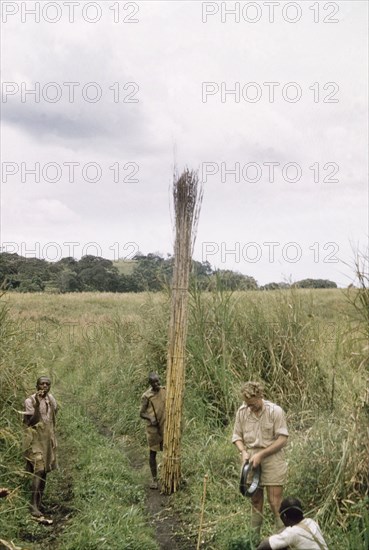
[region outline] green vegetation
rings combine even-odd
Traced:
[[[74,292],[112,292],[117,293],[150,291],[155,292],[162,291],[170,286],[173,269],[173,258],[169,254],[166,259],[159,255],[151,253],[147,255],[138,254],[131,260],[119,260],[114,262],[110,260],[91,255],[84,256],[78,261],[71,257],[67,257],[55,262],[48,262],[42,259],[21,257],[17,254],[2,252],[0,256],[0,283],[4,289],[12,291],[29,292],[67,293]],[[256,280],[252,277],[228,270],[213,270],[208,262],[192,261],[192,277],[198,289],[205,290],[221,289],[230,291],[239,290],[272,290],[290,288],[288,283],[271,283],[259,288]],[[327,280],[317,279],[307,279],[291,285],[300,288],[337,288],[336,283]]]
[[[3,362],[1,366],[0,441],[1,485],[9,487],[12,496],[0,500],[0,533],[23,548],[83,550],[98,548],[156,549],[152,528],[145,506],[145,492],[149,477],[144,429],[137,413],[149,370],[157,370],[165,381],[169,294],[61,294],[57,295],[9,293],[4,296],[1,322]],[[345,293],[336,289],[315,291],[296,288],[266,292],[229,292],[218,286],[206,293],[193,288],[191,298],[182,455],[183,489],[170,498],[172,513],[182,521],[183,549],[196,547],[204,475],[208,475],[202,547],[211,550],[248,549],[249,502],[239,492],[238,454],[230,443],[235,411],[240,403],[239,389],[245,379],[264,380],[268,397],[286,409],[291,435],[288,451],[289,477],[285,493],[301,497],[308,515],[317,517],[330,548],[337,550],[367,550],[369,536],[368,497],[368,445],[367,430],[369,407],[366,383],[368,376],[367,318],[361,311],[367,294],[352,288]],[[53,533],[32,521],[27,514],[27,480],[24,474],[20,448],[21,430],[19,413],[25,396],[32,392],[37,374],[51,373],[54,393],[61,406],[58,424],[61,470],[48,476],[47,501],[60,521]],[[269,534],[273,524],[268,513],[262,533]]]

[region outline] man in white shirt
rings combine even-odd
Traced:
[[[287,497],[282,501],[280,509],[280,517],[286,527],[283,531],[266,539],[260,543],[256,550],[284,550],[287,548],[293,550],[329,550],[317,523],[313,520],[309,518],[304,518],[302,507],[300,500],[292,497]]]

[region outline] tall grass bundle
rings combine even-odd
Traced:
[[[202,189],[199,183],[197,172],[186,170],[180,176],[174,175],[173,195],[175,216],[175,232],[174,263],[171,304],[171,313],[169,329],[166,384],[167,388],[165,429],[164,438],[164,451],[162,477],[163,491],[168,494],[176,492],[179,486],[181,475],[180,449],[181,441],[183,400],[185,377],[185,350],[187,334],[188,306],[188,292],[192,250],[195,238],[202,198]]]

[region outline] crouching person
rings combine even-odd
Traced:
[[[287,497],[282,502],[280,508],[280,517],[286,528],[281,532],[271,536],[260,543],[256,550],[283,550],[287,549],[306,550],[328,550],[328,549],[318,525],[314,520],[304,517],[301,503],[299,499],[291,497]]]

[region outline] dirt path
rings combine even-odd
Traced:
[[[67,458],[71,456],[71,453],[65,452],[59,459],[60,470],[53,472],[48,475],[45,496],[43,504],[44,514],[46,518],[52,519],[52,525],[43,525],[30,518],[20,530],[19,537],[22,542],[22,548],[29,548],[28,544],[36,545],[37,549],[44,550],[55,550],[58,546],[58,539],[66,525],[73,512],[73,484],[71,470],[71,462]],[[64,449],[68,449],[68,442],[63,436],[62,432],[59,432],[58,440]]]
[[[148,463],[148,451],[143,455],[142,448],[131,444],[122,446],[122,450],[128,458],[131,467],[137,471],[142,471],[142,481],[143,485],[147,485],[146,496],[146,505],[151,524],[155,530],[156,534],[156,539],[161,550],[193,550],[195,546],[193,542],[186,539],[183,533],[183,525],[179,518],[176,516],[170,503],[170,497],[160,493],[160,490],[153,490],[149,488],[150,478],[146,479],[146,467]],[[112,435],[107,427],[103,426],[98,430],[106,437],[111,437]]]
[[[168,503],[168,497],[162,494],[158,491],[148,489],[147,504],[147,509],[152,519],[151,520],[156,532],[156,538],[162,550],[172,550],[176,549],[181,550],[188,550],[195,547],[188,542],[180,535],[181,525],[177,518],[173,515],[173,511]]]
[[[60,547],[60,540],[69,520],[73,515],[73,481],[72,470],[73,450],[71,444],[61,431],[59,431],[59,445],[64,451],[59,460],[60,464],[60,470],[50,475],[49,487],[45,496],[45,517],[53,519],[53,524],[49,526],[43,525],[33,529],[26,526],[19,534],[25,548],[31,543],[41,550],[54,550]],[[128,458],[131,468],[142,474],[142,486],[146,487],[146,504],[148,520],[155,531],[155,538],[161,550],[192,550],[197,546],[194,542],[186,538],[184,534],[184,525],[176,515],[171,504],[171,497],[161,494],[159,490],[153,490],[149,488],[150,479],[148,473],[148,451],[131,443],[125,444],[123,438],[119,438],[115,440],[118,447]],[[107,439],[115,439],[108,427],[101,425],[98,420],[94,418],[94,423],[98,432]]]

